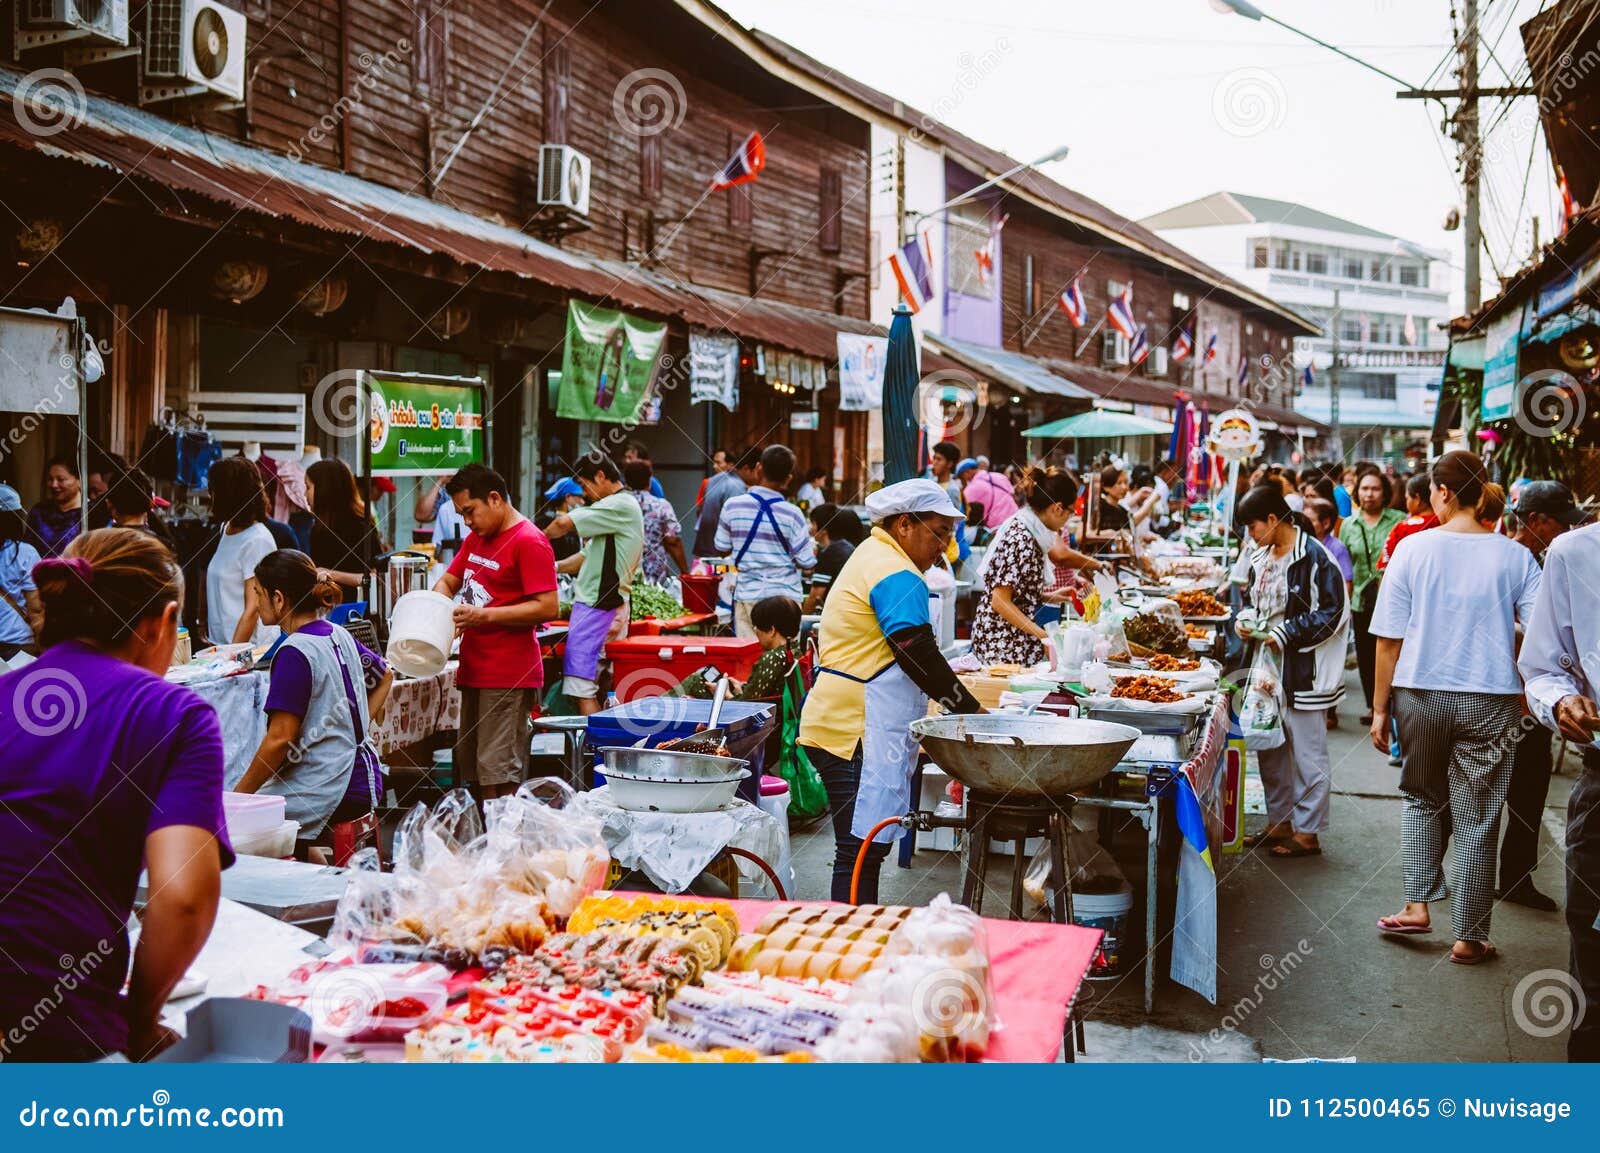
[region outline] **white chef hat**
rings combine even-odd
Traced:
[[[866,505],[870,518],[876,523],[901,514],[931,514],[945,516],[953,520],[964,519],[964,514],[954,506],[948,494],[933,479],[917,478],[892,484],[870,494],[866,497]]]

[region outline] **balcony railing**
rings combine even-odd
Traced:
[[[1350,341],[1340,340],[1339,365],[1345,368],[1442,368],[1447,349],[1442,348],[1424,348],[1403,344]],[[1297,338],[1295,344],[1296,357],[1308,355],[1328,357],[1332,355],[1332,341],[1328,339],[1310,338]]]
[[[1300,273],[1273,268],[1269,270],[1269,283],[1276,285],[1322,289],[1331,293],[1336,288],[1346,293],[1355,292],[1394,299],[1412,301],[1422,304],[1448,304],[1447,290],[1416,286],[1407,286],[1392,282],[1377,282],[1365,279],[1339,277]]]

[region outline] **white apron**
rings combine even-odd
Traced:
[[[852,818],[851,835],[863,839],[879,821],[912,812],[911,786],[919,743],[909,729],[910,723],[927,715],[929,699],[897,664],[893,662],[865,681],[834,669],[820,668],[818,673],[835,675],[864,684],[865,695],[861,777]],[[896,824],[881,831],[874,840],[891,844],[906,831]]]

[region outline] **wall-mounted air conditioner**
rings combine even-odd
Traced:
[[[47,44],[85,42],[101,45],[127,46],[129,39],[128,0],[17,0],[17,48],[22,50]]]
[[[1167,348],[1158,346],[1151,349],[1144,363],[1147,374],[1156,377],[1163,377],[1167,375],[1169,364],[1169,352]]]
[[[543,144],[540,149],[537,177],[537,203],[542,206],[560,209],[581,216],[588,215],[590,205],[591,161],[584,153],[565,145]]]
[[[211,94],[237,101],[244,99],[247,20],[243,13],[209,0],[150,0],[147,9],[142,103]]]
[[[1118,331],[1104,331],[1102,335],[1101,363],[1105,366],[1124,366],[1128,364],[1129,352],[1129,340]]]

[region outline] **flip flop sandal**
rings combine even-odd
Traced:
[[[1305,846],[1298,843],[1289,838],[1275,844],[1269,851],[1269,855],[1275,858],[1284,859],[1322,855],[1323,850],[1320,845],[1310,846]]]
[[[1381,933],[1389,935],[1414,935],[1427,934],[1432,932],[1431,924],[1427,926],[1400,923],[1395,916],[1387,916],[1378,919],[1377,926]]]
[[[1470,966],[1480,964],[1496,956],[1498,950],[1492,945],[1486,945],[1482,952],[1472,955],[1459,955],[1452,950],[1449,958],[1452,963]]]
[[[1264,832],[1245,836],[1242,843],[1246,849],[1253,849],[1264,844],[1269,846],[1281,844],[1290,839],[1289,835],[1278,837],[1269,836]]]

